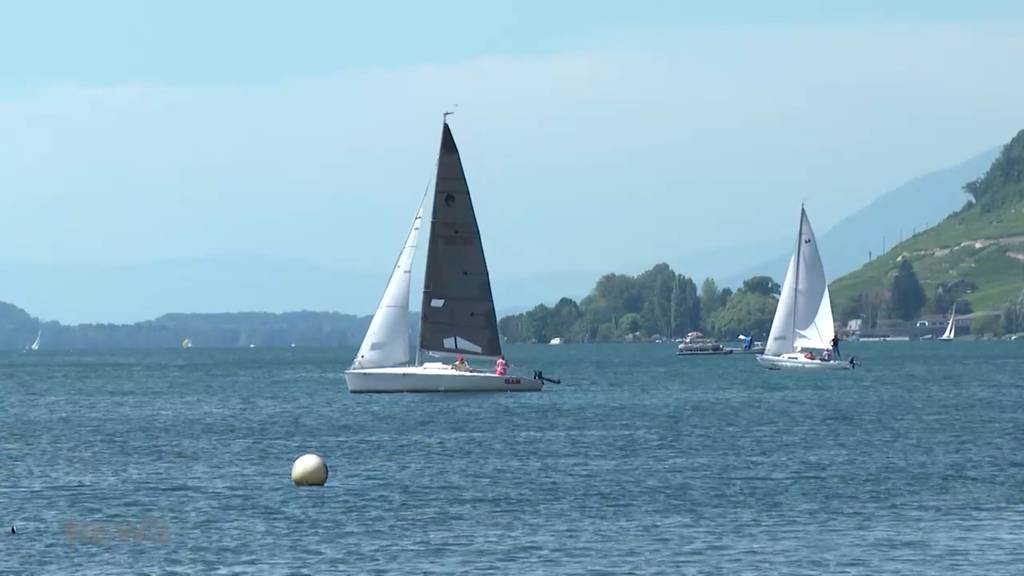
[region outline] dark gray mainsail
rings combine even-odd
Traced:
[[[420,351],[492,356],[502,355],[489,276],[477,223],[460,157],[449,126],[444,123],[438,161],[421,311]]]

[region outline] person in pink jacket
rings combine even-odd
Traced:
[[[496,361],[495,368],[495,374],[501,376],[507,375],[507,363],[502,355],[498,357]]]

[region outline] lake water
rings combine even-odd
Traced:
[[[63,574],[423,573],[524,574],[844,573],[849,574],[1021,574],[1024,566],[1024,342],[844,343],[844,352],[862,358],[862,367],[850,373],[808,374],[763,371],[750,356],[677,358],[671,345],[510,346],[511,361],[565,380],[539,394],[451,395],[349,395],[340,374],[353,350],[182,350],[8,354],[0,357],[0,522],[17,524],[19,535],[0,538],[0,573]],[[310,450],[322,454],[332,470],[326,488],[296,488],[288,480],[292,460]]]

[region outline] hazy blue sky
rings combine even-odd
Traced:
[[[994,2],[766,2],[484,2],[124,2],[5,2],[0,12],[0,257],[7,260],[119,264],[242,253],[292,258],[386,275],[433,168],[442,111],[458,103],[455,127],[495,278],[572,270],[635,270],[666,260],[686,272],[686,255],[765,238],[790,237],[799,203],[804,199],[819,233],[880,194],[922,173],[956,163],[1007,140],[1023,125],[1024,2]]]

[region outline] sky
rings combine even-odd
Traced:
[[[66,2],[2,3],[0,15],[0,261],[96,274],[117,265],[149,270],[163,262],[243,256],[251,261],[289,260],[385,279],[433,170],[443,110],[456,109],[452,124],[470,184],[497,295],[506,279],[604,271],[636,272],[664,260],[683,272],[704,253],[757,246],[788,237],[802,201],[820,233],[888,190],[928,171],[946,167],[1005,142],[1024,125],[1024,75],[1017,72],[1024,49],[1024,4],[1017,2],[602,2],[516,2]],[[72,319],[58,304],[74,284],[0,292],[0,299],[31,304],[33,312],[63,320],[130,319],[97,300]],[[330,306],[330,302],[304,302],[283,288],[244,306],[277,309]],[[338,311],[371,312],[380,289],[350,295],[340,286]],[[192,310],[231,302],[225,294],[195,294]]]

